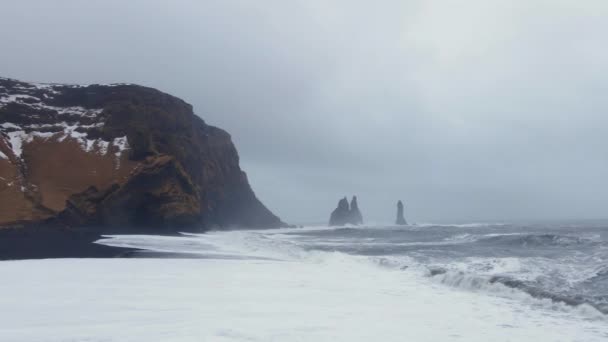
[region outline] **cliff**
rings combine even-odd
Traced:
[[[107,231],[145,231],[244,227],[261,228],[279,227],[285,225],[257,199],[248,182],[246,174],[240,169],[238,154],[229,134],[218,128],[208,125],[193,113],[192,106],[177,98],[154,89],[130,84],[88,85],[33,84],[0,77],[0,226],[43,222],[64,227],[95,227]]]

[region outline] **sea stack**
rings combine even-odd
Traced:
[[[348,221],[348,217],[350,213],[348,199],[345,197],[338,202],[337,208],[331,213],[329,224],[331,226],[344,225]]]
[[[363,223],[363,220],[362,215],[358,207],[357,197],[353,196],[351,201],[350,208],[350,223],[355,225],[359,225]]]
[[[400,199],[397,203],[397,213],[396,224],[399,225],[407,225],[407,222],[404,217],[404,208],[403,204],[401,200]]]
[[[331,214],[329,224],[331,226],[342,226],[347,224],[358,225],[363,223],[362,215],[358,207],[357,197],[354,195],[349,206],[347,198],[345,197],[340,200],[337,207]]]

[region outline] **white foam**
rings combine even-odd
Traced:
[[[244,258],[266,258],[278,260],[324,263],[328,256],[333,257],[341,253],[303,250],[293,237],[284,233],[303,231],[300,229],[284,229],[280,230],[220,232],[214,232],[200,235],[196,234],[187,234],[182,237],[172,237],[170,241],[158,236],[110,236],[99,243],[120,247],[140,248],[158,252],[199,254],[205,257],[212,257],[218,255],[227,255]],[[407,266],[407,272],[427,281],[474,292],[516,300],[531,307],[537,307],[552,311],[557,310],[565,313],[584,314],[586,318],[597,319],[604,319],[604,315],[590,306],[584,305],[577,307],[572,307],[565,304],[555,303],[548,299],[537,299],[520,290],[489,282],[491,276],[515,274],[520,278],[526,279],[521,273],[523,266],[520,258],[470,258],[444,265],[448,269],[445,274],[428,278],[428,268],[407,257],[399,256],[368,257],[362,256],[342,255],[342,257],[361,263],[373,264],[400,270],[403,266]],[[531,280],[544,272],[533,268],[526,270]],[[526,267],[530,268],[529,262],[526,261]]]
[[[508,224],[500,222],[485,222],[463,223],[452,223],[454,224],[446,223],[432,223],[428,222],[426,223],[418,223],[414,226],[423,227],[431,227],[429,226],[435,227],[458,228],[478,228],[492,226],[503,226]]]
[[[500,297],[517,300],[520,303],[526,304],[533,308],[564,312],[569,315],[573,313],[591,319],[605,321],[606,319],[605,315],[600,312],[595,308],[587,304],[582,304],[575,307],[562,302],[552,300],[548,298],[538,298],[518,289],[508,287],[498,282],[489,282],[487,278],[468,274],[461,272],[448,271],[448,272],[434,276],[431,279],[445,285],[469,291],[478,292],[484,294],[492,294]]]
[[[497,297],[488,297],[435,285],[406,272],[381,269],[360,259],[355,259],[339,253],[328,253],[315,262],[301,261],[191,259],[77,259],[0,262],[0,271],[4,279],[0,284],[0,293],[9,294],[0,297],[0,340],[21,342],[38,341],[56,342],[79,341],[369,341],[550,341],[604,341],[608,330],[605,322],[581,319],[571,314],[542,308],[532,309],[515,301]]]

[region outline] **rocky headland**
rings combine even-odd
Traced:
[[[78,237],[82,231],[109,233],[137,232],[146,233],[169,233],[184,230],[202,231],[210,229],[251,228],[270,228],[284,226],[283,222],[260,202],[249,185],[246,174],[240,169],[238,153],[227,132],[207,124],[193,112],[192,106],[180,99],[152,88],[129,84],[91,85],[38,84],[0,77],[0,234],[19,236],[19,228],[28,229],[28,236],[51,234],[45,230],[76,232]]]

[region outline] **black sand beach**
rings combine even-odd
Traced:
[[[128,257],[135,249],[113,247],[96,244],[93,242],[101,238],[100,233],[93,231],[80,231],[76,232],[71,230],[45,227],[13,227],[0,229],[0,260],[38,259],[53,258],[99,258]]]

